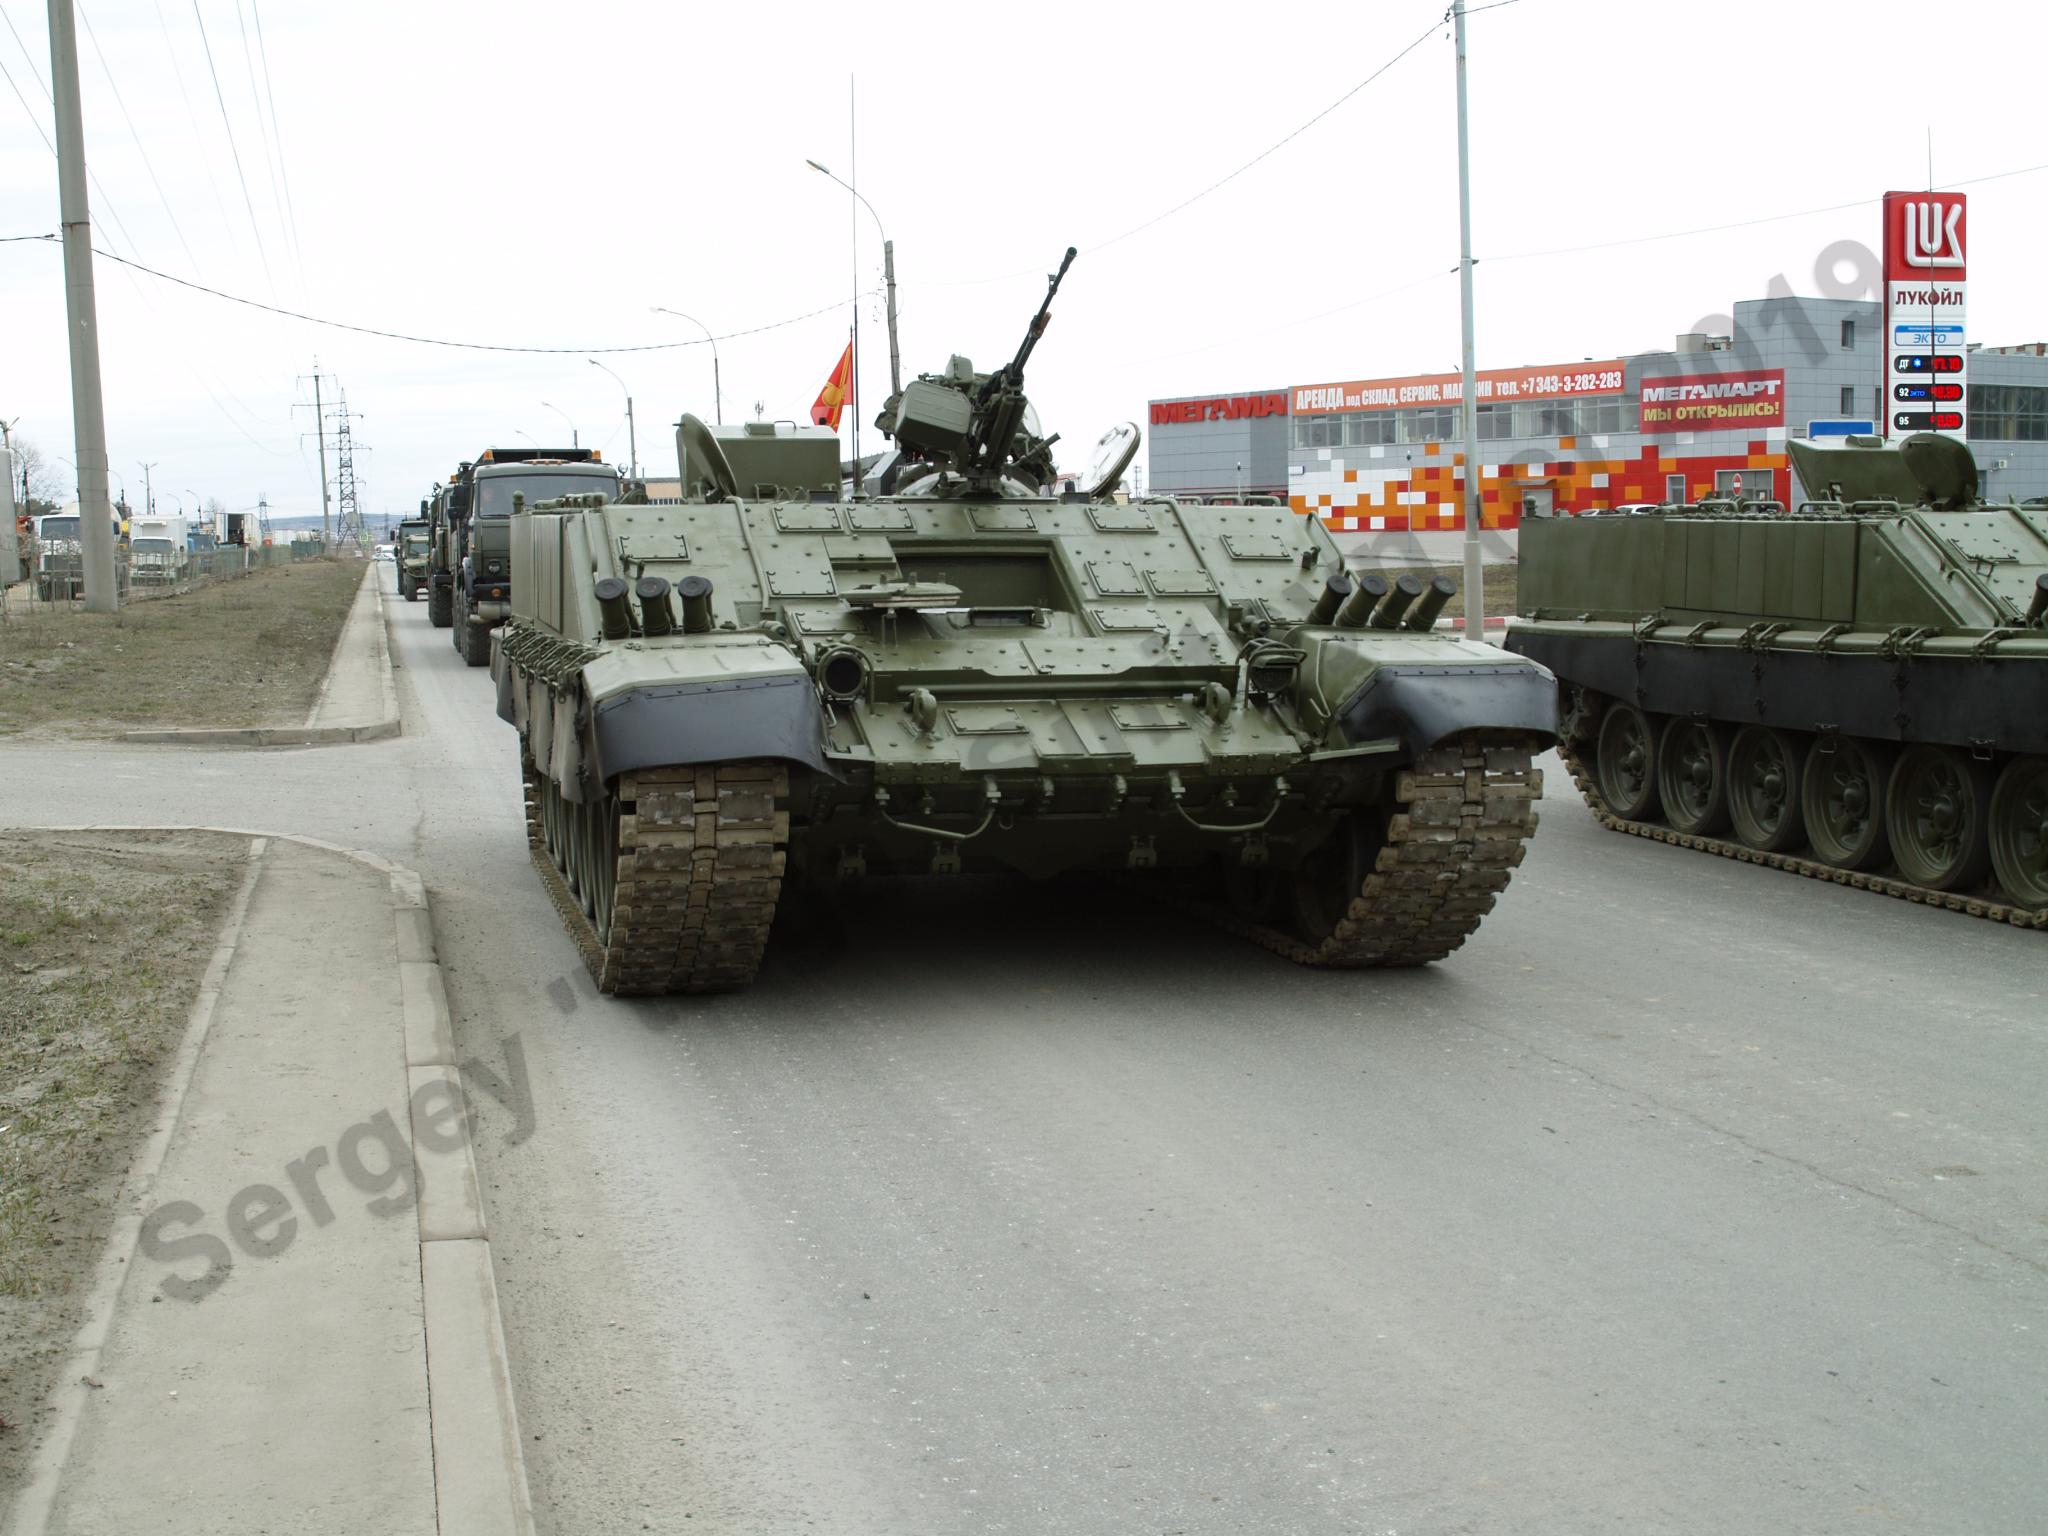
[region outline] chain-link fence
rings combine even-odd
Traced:
[[[118,596],[123,604],[174,595],[246,576],[251,572],[318,558],[322,552],[318,539],[256,547],[228,546],[196,551],[135,551],[124,545],[116,549],[115,573]],[[28,574],[5,591],[4,617],[13,617],[44,610],[65,612],[83,600],[83,564],[80,552],[60,546],[24,548],[22,562]]]

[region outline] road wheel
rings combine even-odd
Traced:
[[[428,594],[428,617],[433,627],[449,627],[452,621],[452,592],[450,587],[430,584]]]
[[[1856,738],[1842,737],[1829,742],[1816,741],[1807,754],[1801,772],[1801,807],[1809,844],[1824,863],[1847,870],[1864,870],[1883,864],[1891,852],[1884,813],[1885,791],[1893,760],[1891,748]]]
[[[2031,908],[2048,908],[2048,757],[2019,757],[2008,763],[1999,778],[1990,803],[1989,820],[1990,855],[1999,883],[2014,902]]]
[[[1987,830],[1994,777],[1990,766],[1952,748],[1922,744],[1904,750],[1893,769],[1887,791],[1886,819],[1894,860],[1904,878],[1941,892],[1965,889],[1982,884],[1991,867]]]
[[[1597,743],[1596,774],[1601,795],[1612,813],[1626,820],[1655,820],[1660,808],[1657,775],[1657,723],[1635,706],[1617,702],[1608,708],[1601,722]]]
[[[451,645],[460,655],[464,650],[464,634],[467,627],[467,608],[464,595],[458,587],[452,595]]]
[[[1666,724],[1658,746],[1658,788],[1667,821],[1675,830],[1695,836],[1713,836],[1725,830],[1729,823],[1726,731],[1712,722],[1678,718]]]
[[[491,630],[487,626],[466,618],[457,632],[458,648],[468,666],[477,667],[485,665],[489,661],[490,638]]]
[[[1785,732],[1759,725],[1748,725],[1737,732],[1728,752],[1728,805],[1735,835],[1746,846],[1760,851],[1782,853],[1799,847],[1805,835],[1800,792],[1801,746]]]

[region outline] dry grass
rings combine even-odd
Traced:
[[[50,1376],[79,1322],[80,1292],[105,1239],[121,1177],[153,1119],[160,1081],[179,1039],[245,858],[242,840],[194,834],[50,834],[0,831],[0,1185],[0,1416],[20,1429],[0,1436],[0,1491],[18,1474]]]
[[[247,577],[132,606],[110,616],[63,608],[8,613],[0,626],[0,732],[44,731],[100,735],[113,728],[147,725],[227,726],[299,723],[311,707],[364,572],[361,562],[314,560],[251,573]]]

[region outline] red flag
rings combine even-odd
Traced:
[[[850,339],[844,352],[825,383],[812,409],[813,423],[838,431],[850,392],[853,358],[853,343]]]

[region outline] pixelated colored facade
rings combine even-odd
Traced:
[[[1530,500],[1551,515],[1581,514],[1633,503],[1660,503],[1731,494],[1790,501],[1789,461],[1780,436],[1685,447],[1656,441],[1615,454],[1596,447],[1581,457],[1576,437],[1561,437],[1555,445],[1560,458],[1501,463],[1482,458],[1480,479],[1483,526],[1489,530],[1517,529]],[[1465,457],[1446,442],[1403,447],[1345,447],[1297,450],[1296,472],[1290,476],[1289,501],[1297,512],[1319,516],[1333,532],[1431,532],[1461,529]]]

